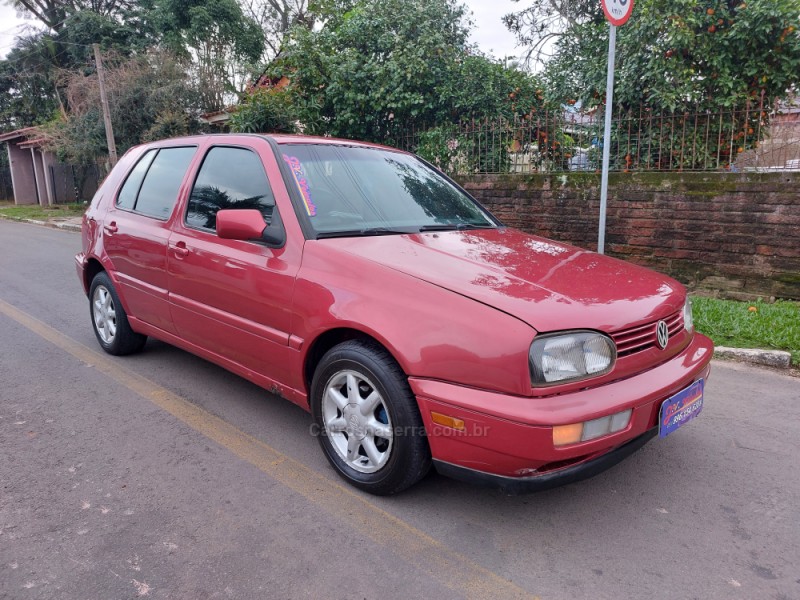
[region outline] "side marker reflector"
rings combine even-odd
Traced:
[[[432,411],[431,414],[431,418],[433,422],[439,425],[462,431],[466,429],[464,421],[460,419]]]

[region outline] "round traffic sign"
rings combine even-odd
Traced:
[[[630,17],[632,13],[634,5],[634,0],[601,0],[603,10],[608,21],[615,26],[620,26],[626,23]]]

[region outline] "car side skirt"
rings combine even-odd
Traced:
[[[248,368],[237,362],[229,360],[218,354],[187,341],[180,337],[153,326],[139,319],[128,316],[131,326],[137,333],[149,336],[177,347],[226,369],[263,388],[273,394],[286,399],[296,404],[308,412],[310,411],[306,393],[302,391],[289,387]]]

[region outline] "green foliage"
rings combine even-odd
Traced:
[[[459,60],[454,77],[442,84],[439,93],[448,101],[451,120],[456,121],[466,118],[480,117],[501,118],[509,120],[528,117],[544,109],[543,85],[537,77],[513,67],[509,68],[500,63],[480,54],[468,53]]]
[[[153,125],[141,134],[141,141],[146,142],[182,136],[196,132],[197,128],[197,123],[189,117],[185,109],[173,106],[162,109],[156,116]]]
[[[61,68],[80,68],[92,63],[94,59],[91,44],[99,43],[103,52],[112,51],[116,54],[125,55],[145,51],[157,36],[146,16],[146,12],[140,6],[137,5],[122,15],[115,16],[100,14],[91,10],[84,10],[73,13],[64,23],[64,27],[54,39],[54,43],[63,47],[61,54],[62,60]]]
[[[431,128],[423,132],[417,137],[414,152],[440,169],[449,173],[465,173],[471,171],[468,158],[471,154],[469,138],[461,134],[460,129],[455,125],[450,124]]]
[[[184,53],[188,56],[190,49],[200,49],[219,46],[224,43],[234,58],[252,61],[257,61],[263,50],[263,35],[257,24],[251,19],[245,16],[239,4],[234,0],[154,0],[154,8],[152,15],[158,29],[162,32],[165,43],[176,53]]]
[[[231,131],[245,133],[297,133],[298,112],[295,106],[293,92],[286,89],[278,90],[266,88],[258,88],[245,94],[241,102],[231,117],[230,124]]]
[[[413,151],[447,173],[454,174],[483,173],[504,173],[509,171],[511,163],[510,150],[513,146],[512,127],[498,128],[495,123],[490,130],[479,123],[475,125],[465,124],[459,126],[451,124],[432,128],[418,135]]]
[[[800,3],[794,0],[638,0],[632,19],[618,30],[615,103],[630,109],[643,104],[657,112],[716,111],[743,107],[748,100],[758,105],[762,94],[768,99],[785,96],[788,90],[797,83],[800,70]],[[585,107],[601,104],[605,92],[608,24],[601,18],[598,3],[572,15],[576,19],[556,42],[554,58],[547,63],[545,72],[549,93],[553,100],[580,99]]]
[[[122,153],[132,146],[147,140],[189,133],[196,127],[192,118],[192,108],[197,106],[197,93],[189,82],[184,63],[167,52],[149,54],[107,61],[106,74],[109,102],[118,154]],[[50,124],[47,129],[48,145],[62,160],[76,164],[91,164],[106,153],[106,140],[100,108],[99,90],[96,74],[73,73],[66,80],[66,92],[71,108],[69,115]]]
[[[618,29],[614,118],[637,120],[629,130],[624,122],[614,129],[615,168],[705,169],[732,165],[740,153],[757,146],[762,135],[768,132],[773,99],[785,98],[797,86],[800,69],[800,1],[786,0],[638,0],[630,22]],[[584,110],[604,105],[609,29],[598,2],[571,2],[567,0],[525,0],[525,9],[506,17],[506,23],[520,41],[535,49],[545,39],[555,40],[553,57],[545,62],[546,98],[552,102],[579,104]]]
[[[438,122],[446,113],[447,106],[439,91],[457,76],[459,59],[467,53],[468,29],[463,19],[465,10],[453,0],[362,0],[347,12],[335,11],[329,15],[324,27],[318,31],[295,29],[293,42],[287,48],[286,67],[292,71],[292,79],[299,90],[304,123],[312,120],[314,132],[371,140],[381,140],[401,128],[415,124]]]
[[[47,124],[43,129],[49,140],[47,145],[48,149],[55,153],[59,161],[80,165],[93,164],[100,156],[107,155],[106,141],[101,112],[99,108],[92,108],[78,115],[73,115],[68,118],[57,120]]]
[[[193,59],[194,74],[198,81],[201,94],[200,99],[203,110],[217,110],[223,108],[244,78],[250,64],[258,61],[264,50],[264,33],[256,22],[244,14],[240,5],[234,0],[153,0],[154,8],[151,14],[156,27],[163,35],[163,43],[174,52],[188,60]]]
[[[481,54],[467,42],[471,24],[466,20],[464,7],[455,0],[363,0],[351,2],[332,1],[312,3],[311,7],[324,21],[324,27],[316,31],[296,28],[282,64],[285,73],[289,74],[298,91],[298,105],[302,122],[311,132],[342,137],[380,141],[397,139],[407,132],[456,123],[466,118],[487,116],[513,118],[526,114],[542,105],[542,91],[539,82],[529,74],[504,66]]]
[[[792,353],[792,361],[795,366],[800,365],[800,304],[788,301],[781,301],[771,304],[760,301],[751,303],[700,297],[693,297],[695,325],[697,330],[709,336],[719,345],[742,348],[759,348],[784,350]]]
[[[105,52],[112,50],[115,54],[126,55],[142,51],[152,44],[155,35],[149,26],[142,5],[101,1],[64,3],[49,0],[38,3],[49,8],[41,11],[41,20],[46,22],[57,17],[57,27],[52,27],[53,32],[42,32],[21,36],[6,58],[0,61],[0,127],[11,129],[49,122],[61,108],[69,109],[63,86],[64,71],[86,71],[93,62],[92,43],[99,43]],[[29,4],[35,7],[35,3],[25,2],[17,5]]]
[[[56,79],[57,51],[51,39],[42,33],[19,38],[17,43],[4,60],[0,60],[0,129],[9,130],[39,124],[52,119],[59,106],[56,90]]]
[[[136,9],[138,5],[149,5],[149,0],[136,3],[124,0],[6,0],[6,4],[12,6],[19,12],[36,19],[50,30],[60,34],[64,29],[68,29],[66,22],[71,15],[84,11],[89,11],[105,17],[123,17]]]

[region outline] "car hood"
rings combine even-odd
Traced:
[[[541,332],[587,328],[610,332],[666,317],[682,307],[685,293],[681,284],[656,272],[612,258],[510,229],[497,229],[331,239],[325,242],[346,252],[425,281],[512,315]]]

